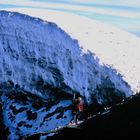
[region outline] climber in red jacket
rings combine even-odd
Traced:
[[[75,100],[75,104],[77,109],[76,118],[76,123],[78,123],[78,121],[83,119],[84,113],[84,102],[82,98],[81,97],[77,97],[79,98]]]

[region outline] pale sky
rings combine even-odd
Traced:
[[[17,8],[22,7],[27,8],[46,9],[48,9],[58,11],[62,11],[64,12],[77,14],[83,16],[85,16],[91,19],[99,20],[99,21],[114,25],[120,28],[136,34],[140,36],[140,0],[0,0],[0,9],[2,10],[6,8]]]

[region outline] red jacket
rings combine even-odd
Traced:
[[[80,101],[77,106],[78,110],[81,112],[83,112],[83,101]]]

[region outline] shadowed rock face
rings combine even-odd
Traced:
[[[105,114],[103,113],[99,114],[95,117],[87,121],[81,125],[81,129],[72,129],[68,128],[63,130],[58,134],[57,134],[52,137],[48,137],[47,140],[55,140],[53,139],[62,140],[67,138],[71,139],[76,138],[83,140],[91,140],[96,139],[94,140],[103,139],[113,139],[118,138],[116,139],[126,138],[124,139],[128,138],[139,139],[140,137],[139,128],[140,130],[140,113],[139,106],[140,98],[140,94],[138,94],[134,96],[125,100],[123,104],[116,105],[111,108],[109,112]],[[36,135],[36,138],[40,136],[38,135]]]
[[[72,112],[71,108],[72,104],[73,93],[83,96],[84,100],[90,104],[94,101],[98,104],[105,104],[112,103],[123,98],[130,95],[131,91],[129,86],[122,78],[120,74],[118,75],[116,71],[107,66],[100,65],[97,57],[90,52],[86,53],[83,53],[76,40],[73,39],[62,30],[56,24],[44,21],[40,19],[17,13],[1,11],[0,14],[0,74],[0,97],[2,121],[5,127],[8,128],[8,139],[18,139],[23,136],[29,135],[36,132],[51,130],[58,126],[65,126],[72,118]]]

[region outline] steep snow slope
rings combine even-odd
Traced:
[[[136,36],[126,32],[114,27],[83,17],[78,16],[73,14],[66,13],[55,11],[47,10],[43,10],[24,8],[18,8],[12,9],[10,8],[9,10],[17,11],[45,19],[56,23],[74,38],[78,40],[80,44],[85,50],[89,50],[96,54],[100,59],[102,63],[108,64],[113,66],[119,72],[123,75],[124,80],[128,82],[134,92],[139,92],[140,90],[140,55],[139,56],[140,48],[140,38],[136,37]]]
[[[104,79],[109,78],[114,83],[116,88],[123,91],[129,95],[130,91],[126,85],[121,79],[121,77],[117,76],[114,70],[112,70],[108,67],[99,65],[98,58],[91,53],[84,54],[80,48],[77,41],[72,39],[63,31],[53,23],[46,22],[39,19],[16,13],[0,12],[1,20],[0,18],[1,29],[0,52],[1,58],[0,62],[1,66],[1,82],[9,80],[13,81],[16,84],[20,85],[20,87],[28,91],[39,94],[41,96],[47,97],[47,94],[44,95],[45,89],[41,87],[36,88],[37,81],[41,82],[45,82],[44,85],[53,85],[54,87],[65,88],[70,87],[65,91],[71,92],[70,88],[78,92],[82,95],[88,96],[89,92],[93,92],[96,87],[96,85],[101,84]]]
[[[99,64],[99,59],[90,52],[84,53],[80,47],[77,41],[73,39],[55,24],[48,22],[22,14],[2,11],[0,13],[0,90],[0,103],[2,106],[3,121],[9,132],[8,138],[11,140],[19,139],[20,136],[24,136],[41,131],[47,131],[53,129],[58,126],[67,124],[72,118],[71,111],[71,100],[73,97],[73,93],[80,94],[88,103],[92,102],[93,96],[97,99],[99,103],[106,103],[114,101],[118,97],[124,97],[124,95],[128,96],[132,93],[127,83],[123,81],[121,75],[114,70],[107,66]]]

